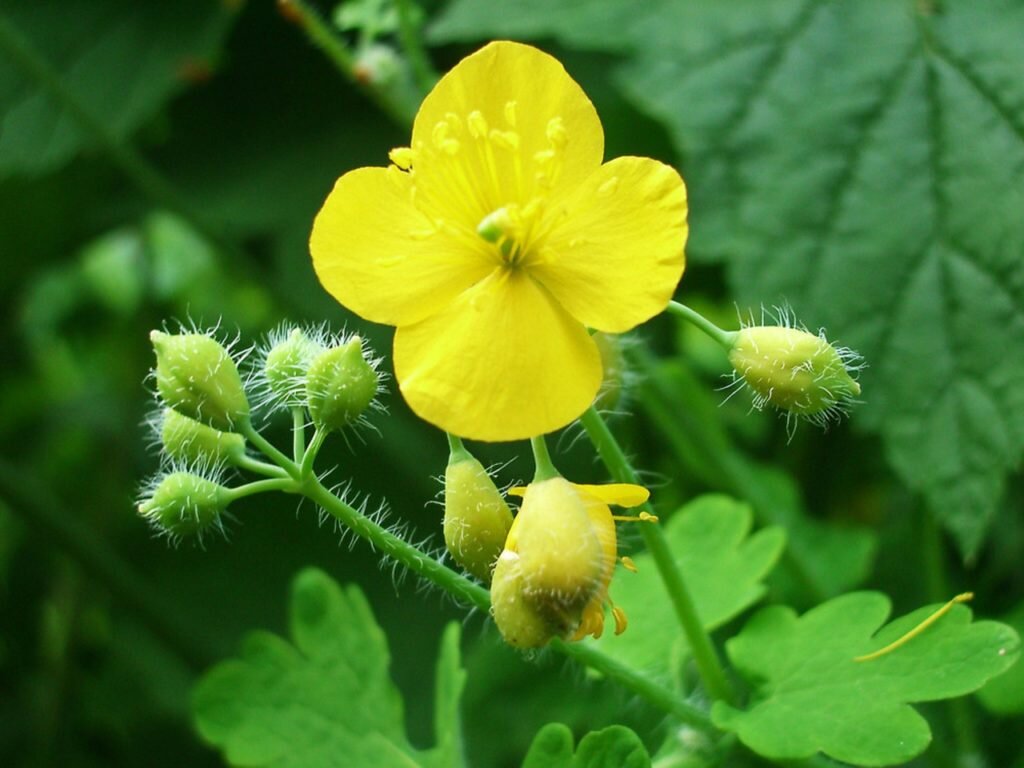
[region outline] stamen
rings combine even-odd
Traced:
[[[468,115],[467,120],[468,129],[471,136],[476,139],[482,138],[488,136],[488,125],[486,120],[479,110],[474,110]]]
[[[951,610],[955,604],[967,602],[973,599],[973,593],[968,592],[957,595],[900,638],[886,646],[874,652],[853,658],[854,662],[862,662],[874,660],[899,648],[920,634]]]
[[[615,623],[615,630],[614,634],[617,636],[622,634],[627,629],[628,621],[626,614],[620,607],[613,605],[612,608],[612,613]]]
[[[507,123],[514,128],[516,127],[517,117],[516,113],[517,111],[517,102],[513,100],[505,103],[504,108],[504,116]]]
[[[567,132],[564,126],[564,123],[561,117],[554,117],[549,120],[546,127],[546,136],[555,149],[561,149],[567,144]]]
[[[624,516],[614,515],[612,516],[613,520],[624,522],[649,522],[656,523],[660,519],[656,516],[646,512],[642,512],[637,516]]]
[[[625,569],[636,574],[638,571],[637,567],[631,557],[627,556],[623,556],[619,559]]]
[[[492,129],[489,133],[489,138],[494,144],[503,149],[509,151],[514,151],[518,150],[520,142],[518,133],[514,131],[500,131],[496,129]]]
[[[399,147],[392,149],[389,153],[389,159],[393,164],[403,171],[409,171],[413,165],[414,153],[412,149],[408,147]]]

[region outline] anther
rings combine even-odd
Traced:
[[[636,565],[634,561],[628,556],[623,556],[619,559],[625,569],[629,571],[635,573],[639,572]]]
[[[546,136],[551,143],[556,149],[564,147],[567,142],[567,134],[561,117],[554,117],[549,120],[546,127]]]
[[[414,158],[414,153],[412,149],[408,147],[399,147],[392,149],[389,153],[389,159],[393,164],[403,171],[408,171],[412,166]]]
[[[517,102],[513,100],[505,103],[504,108],[504,116],[507,123],[514,128],[516,127],[516,122]]]
[[[514,131],[501,131],[494,129],[489,132],[489,139],[496,145],[503,149],[510,151],[516,151],[519,147],[519,135]]]
[[[615,623],[615,635],[621,635],[626,629],[628,625],[628,620],[624,611],[619,606],[612,606],[612,613]]]
[[[471,136],[476,139],[482,138],[488,136],[488,125],[486,120],[479,110],[474,110],[468,115],[467,120],[468,129]]]

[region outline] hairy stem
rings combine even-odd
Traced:
[[[437,81],[438,77],[430,62],[422,43],[414,18],[415,7],[412,0],[395,0],[399,23],[398,36],[410,65],[417,87],[423,95],[429,92]]]
[[[709,320],[688,306],[676,301],[670,301],[666,309],[669,313],[682,318],[694,325],[725,348],[731,349],[738,334],[721,329]]]
[[[669,548],[660,524],[640,525],[645,544],[653,559],[673,605],[674,610],[692,651],[699,673],[707,691],[713,698],[728,701],[732,700],[732,691],[716,650],[696,611],[695,604]],[[638,484],[639,480],[630,462],[600,414],[592,407],[580,418],[583,426],[612,477],[619,482]],[[643,506],[650,514],[655,513],[648,503]]]

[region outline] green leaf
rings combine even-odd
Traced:
[[[354,586],[342,589],[323,572],[310,568],[297,575],[292,586],[290,626],[293,644],[266,632],[254,632],[246,639],[241,658],[221,663],[202,677],[192,696],[196,724],[203,737],[221,750],[230,765],[284,768],[367,765],[383,768],[457,768],[462,765],[454,721],[463,679],[457,657],[458,630],[446,631],[439,666],[437,728],[449,730],[436,751],[424,752],[411,748],[404,731],[401,697],[388,676],[389,657],[386,640],[360,590]]]
[[[432,764],[435,768],[465,768],[465,759],[463,753],[462,729],[459,706],[466,679],[466,673],[461,664],[460,655],[460,641],[461,633],[459,624],[453,622],[448,625],[442,638],[440,654],[437,665],[435,701],[435,737],[436,743],[435,758]]]
[[[972,622],[969,608],[958,604],[923,632],[887,654],[871,660],[855,662],[855,658],[885,647],[927,619],[939,606],[924,607],[879,629],[890,613],[890,599],[877,592],[858,592],[835,598],[799,617],[788,607],[774,606],[761,610],[726,647],[730,659],[754,690],[747,709],[737,709],[718,701],[711,709],[716,726],[735,732],[748,747],[771,759],[807,758],[819,751],[844,762],[870,766],[903,763],[923,751],[931,740],[928,723],[908,704],[965,695],[1008,668],[1019,655],[1019,638],[1011,627],[991,621]]]
[[[1006,673],[989,681],[978,693],[980,701],[989,711],[997,715],[1008,716],[1024,714],[1024,665],[1019,658]],[[1003,617],[1003,621],[1020,634],[1024,634],[1024,603],[1020,603],[1009,615]]]
[[[648,768],[651,764],[649,755],[639,738],[632,730],[623,726],[612,726],[586,735],[581,741],[574,755],[572,733],[568,727],[559,723],[550,723],[538,732],[521,768]]]
[[[784,547],[785,535],[780,528],[765,529],[751,535],[752,513],[748,506],[724,496],[707,494],[688,504],[672,515],[665,527],[665,535],[672,553],[689,588],[703,625],[710,630],[722,625],[761,598],[766,590],[762,580],[776,563]],[[635,558],[637,573],[619,572],[614,579],[610,591],[613,601],[627,613],[630,627],[619,637],[607,632],[596,642],[601,649],[630,666],[658,678],[673,675],[690,652],[651,556],[645,554]]]
[[[29,48],[28,57],[39,59],[56,75],[56,86],[104,125],[115,140],[127,138],[157,113],[167,100],[196,80],[209,77],[233,15],[229,3],[192,0],[170,3],[141,3],[119,0],[36,0],[27,3],[0,0],[0,114],[4,115],[0,144],[0,175],[52,171],[95,144],[95,137],[68,108],[68,100],[48,91],[46,77],[26,62],[22,48]]]
[[[870,364],[861,378],[865,403],[856,422],[883,435],[888,459],[909,487],[921,492],[968,556],[981,544],[1003,490],[1005,477],[1024,457],[1024,358],[1005,351],[1024,348],[1024,273],[1019,266],[1024,247],[1024,189],[1018,184],[1024,160],[1024,56],[1017,31],[1024,23],[1024,5],[1012,0],[905,4],[879,0],[851,3],[823,0],[650,2],[631,8],[633,19],[601,14],[615,3],[596,3],[582,25],[562,5],[523,0],[503,3],[501,14],[480,0],[455,1],[433,31],[433,39],[464,38],[475,25],[477,35],[553,36],[569,45],[630,52],[614,79],[635,104],[665,123],[681,155],[693,201],[690,255],[696,260],[725,262],[737,297],[748,306],[788,302],[801,320],[863,353]]]

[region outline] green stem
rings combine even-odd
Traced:
[[[228,503],[233,503],[243,498],[265,492],[278,491],[289,493],[298,493],[299,487],[292,478],[269,478],[226,489],[222,495]]]
[[[431,65],[418,33],[413,14],[413,3],[409,0],[395,0],[399,23],[398,36],[410,65],[417,85],[421,93],[425,95],[432,89],[437,81],[438,76]]]
[[[304,31],[310,41],[324,53],[335,65],[341,74],[395,122],[399,126],[406,128],[411,124],[415,115],[417,105],[400,102],[361,78],[357,73],[357,62],[351,51],[322,18],[305,0],[288,0],[288,4],[294,11],[294,18]]]
[[[451,569],[371,520],[328,490],[318,479],[312,477],[305,480],[302,491],[304,495],[338,520],[349,529],[369,542],[373,547],[451,594],[456,598],[485,612],[490,610],[490,599],[488,590]]]
[[[302,458],[299,470],[300,477],[305,478],[312,476],[314,462],[329,432],[317,427],[313,436]]]
[[[945,571],[942,533],[934,516],[924,505],[919,505],[920,529],[921,533],[923,566],[929,602],[946,602],[951,591]],[[969,761],[973,764],[983,767],[987,764],[977,731],[975,719],[968,700],[961,698],[947,700],[945,704],[958,754],[965,764]]]
[[[247,470],[255,474],[260,474],[269,477],[287,477],[288,475],[284,469],[277,465],[263,462],[244,454],[232,459],[231,462],[236,468]]]
[[[647,677],[638,673],[590,645],[582,643],[570,643],[555,638],[550,647],[557,652],[597,671],[614,680],[660,709],[675,716],[682,722],[705,731],[712,731],[714,728],[707,713],[703,710],[686,702],[667,689],[653,682]]]
[[[739,333],[723,330],[702,315],[686,305],[675,301],[670,301],[667,307],[669,313],[687,320],[728,350],[732,348]]]
[[[306,452],[305,433],[305,412],[303,408],[297,406],[292,408],[293,432],[293,459],[296,464],[300,465]]]
[[[718,654],[698,615],[692,598],[668,545],[660,524],[644,524],[639,527],[648,550],[652,556],[693,654],[695,662],[706,689],[713,698],[731,702],[732,692]],[[592,407],[580,418],[583,426],[611,475],[618,482],[638,484],[639,478],[614,436],[597,410]],[[644,508],[653,515],[652,507],[645,503]]]
[[[271,459],[277,464],[292,478],[298,481],[301,477],[299,466],[267,440],[253,427],[248,420],[240,425],[240,432],[257,448],[266,456]]]
[[[539,482],[556,477],[561,476],[551,460],[544,435],[533,437],[530,441],[535,463],[535,471],[533,482]]]
[[[452,464],[471,459],[473,458],[471,453],[466,449],[461,438],[450,433],[446,433],[450,451],[449,464]]]
[[[28,79],[34,82],[77,126],[100,146],[104,152],[135,185],[140,191],[160,206],[186,219],[208,241],[238,264],[249,261],[223,232],[212,226],[196,208],[132,147],[117,136],[85,105],[81,103],[75,93],[65,85],[60,74],[13,25],[0,15],[0,49]]]

